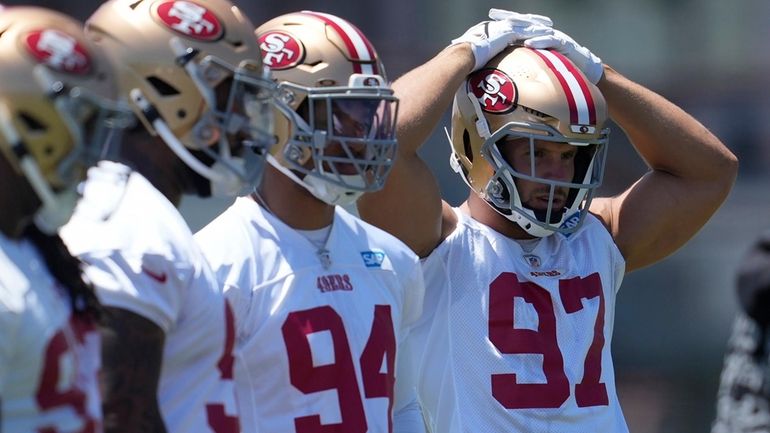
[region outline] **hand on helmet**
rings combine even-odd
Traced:
[[[535,36],[524,41],[523,45],[529,48],[538,49],[553,49],[562,54],[575,64],[584,74],[589,81],[595,84],[601,79],[603,72],[603,68],[601,59],[595,55],[588,49],[580,45],[569,36],[558,30],[553,29],[551,33],[542,35]]]
[[[509,45],[528,39],[536,37],[543,37],[551,34],[552,30],[549,25],[550,19],[544,16],[503,11],[492,9],[490,15],[494,11],[505,12],[505,18],[500,20],[484,21],[473,26],[461,36],[453,40],[450,45],[454,45],[469,42],[475,59],[474,71],[480,68]]]
[[[553,22],[549,17],[535,14],[525,14],[494,8],[489,9],[489,18],[496,21],[508,20],[520,25],[542,25],[548,27],[553,27]]]

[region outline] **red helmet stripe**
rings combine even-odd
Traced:
[[[564,55],[556,51],[551,51],[549,52],[560,58],[562,62],[567,69],[574,77],[583,94],[588,108],[589,120],[590,125],[596,125],[596,110],[592,95],[587,84],[585,77],[571,61],[567,60]]]
[[[354,60],[353,65],[354,73],[373,74],[378,74],[378,70],[373,47],[366,37],[354,26],[348,22],[335,16],[323,13],[308,11],[301,12],[313,16],[321,20],[334,29],[342,39],[348,51],[350,57]]]
[[[596,125],[596,110],[593,98],[584,77],[577,69],[574,65],[561,54],[554,50],[533,50],[546,64],[552,71],[560,83],[566,95],[571,117],[570,121],[572,124],[589,125]]]

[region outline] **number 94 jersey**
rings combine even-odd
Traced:
[[[628,432],[616,395],[610,347],[616,294],[624,272],[625,262],[608,232],[594,216],[589,214],[581,228],[569,236],[555,234],[541,239],[531,252],[524,251],[519,243],[480,224],[456,209],[459,220],[457,228],[423,263],[426,288],[424,314],[405,345],[418,369],[418,393],[432,431],[446,433],[536,432],[541,433],[602,432]]]
[[[418,258],[401,241],[337,208],[326,246],[329,261],[320,260],[315,246],[301,234],[262,209],[250,198],[238,198],[234,204],[196,236],[234,308],[237,326],[236,345],[240,356],[236,365],[236,389],[244,432],[301,432],[335,431],[349,433],[392,433],[391,414],[407,403],[408,393],[414,390],[396,361],[397,347],[420,313],[424,287]]]

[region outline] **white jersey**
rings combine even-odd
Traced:
[[[0,234],[0,432],[26,433],[49,431],[63,433],[94,433],[102,430],[101,404],[97,377],[100,359],[100,337],[93,322],[73,315],[67,291],[49,273],[44,260],[29,240],[13,241]]]
[[[234,323],[231,311],[188,227],[176,208],[141,175],[120,164],[103,162],[90,170],[84,193],[74,215],[61,234],[71,251],[87,263],[87,274],[95,285],[101,302],[107,306],[123,309],[144,317],[153,322],[166,333],[158,392],[160,409],[169,433],[207,432],[226,433],[237,432],[237,410],[234,400],[233,370]]]
[[[420,315],[424,287],[418,259],[402,242],[337,207],[326,247],[329,252],[328,268],[323,266],[315,246],[305,237],[262,209],[250,198],[239,198],[231,207],[195,236],[202,247],[234,307],[237,325],[236,340],[240,356],[236,387],[244,431],[277,432],[322,431],[321,426],[337,425],[337,432],[389,433],[390,414],[414,388],[398,374],[395,401],[393,383],[395,373],[396,346],[404,338],[409,326]]]
[[[615,433],[628,431],[616,394],[610,345],[613,326],[616,295],[624,273],[625,262],[608,232],[596,217],[589,214],[580,229],[568,236],[556,234],[543,238],[531,252],[524,251],[518,242],[504,236],[455,209],[459,219],[457,228],[423,262],[426,290],[424,315],[413,330],[407,345],[413,360],[419,366],[418,393],[432,431],[436,433],[498,433],[502,432],[573,433],[594,432]]]

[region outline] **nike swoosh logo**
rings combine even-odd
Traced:
[[[146,274],[151,278],[162,284],[166,282],[167,280],[167,274],[165,273],[156,273],[147,269],[146,267],[142,266],[142,271]]]

